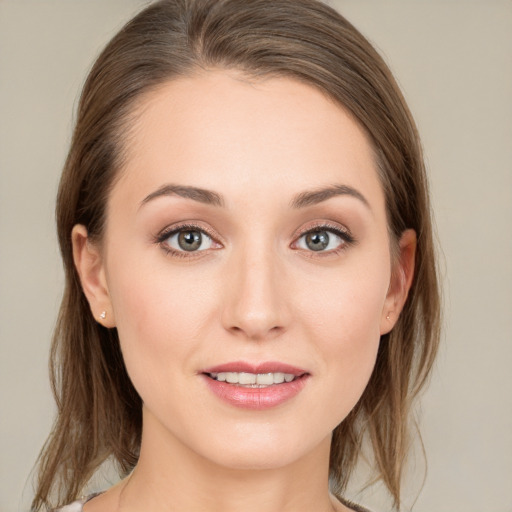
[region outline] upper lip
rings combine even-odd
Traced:
[[[237,361],[233,362],[229,362],[204,369],[200,373],[208,374],[226,372],[233,372],[240,373],[240,372],[256,374],[275,373],[282,373],[291,374],[297,377],[308,373],[307,371],[298,367],[280,362],[270,361],[258,363],[252,363],[241,361]]]

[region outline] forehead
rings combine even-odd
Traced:
[[[372,147],[365,132],[347,111],[314,87],[289,78],[272,78],[254,81],[236,72],[214,71],[169,81],[141,98],[135,110],[126,144],[125,159],[118,186],[132,188],[134,200],[169,182],[219,190],[226,196],[243,194],[246,190],[260,191],[270,198],[279,190],[290,195],[306,188],[340,183],[362,190],[376,202],[384,204]]]

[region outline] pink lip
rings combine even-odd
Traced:
[[[296,376],[300,376],[306,374],[306,370],[283,363],[279,362],[265,362],[253,364],[242,361],[235,362],[231,362],[219,365],[202,370],[200,373],[241,372],[260,374],[267,373],[275,373],[279,372],[292,374]]]
[[[256,364],[251,364],[244,362],[232,362],[205,369],[201,373],[208,387],[217,397],[231,405],[241,408],[256,410],[263,410],[277,406],[289,400],[298,394],[304,387],[310,375],[305,370],[279,362],[267,362]],[[295,375],[297,377],[293,382],[270,385],[263,388],[251,388],[219,381],[211,378],[207,374],[222,372],[244,372],[257,374],[282,372]]]

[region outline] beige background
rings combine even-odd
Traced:
[[[512,512],[512,15],[511,0],[340,0],[332,2],[377,45],[398,77],[422,133],[431,180],[440,238],[445,257],[446,330],[432,385],[423,400],[423,430],[429,465],[425,486],[413,509],[419,512]],[[72,115],[78,91],[94,56],[119,26],[145,2],[137,0],[0,0],[0,330],[1,334],[0,391],[0,511],[27,510],[32,491],[27,478],[37,454],[49,430],[54,409],[47,378],[47,352],[61,292],[62,276],[54,229],[53,206],[58,178],[70,136]],[[412,506],[421,480],[421,459],[414,474],[412,467],[406,490],[406,502]],[[377,510],[388,509],[378,489],[356,497]]]

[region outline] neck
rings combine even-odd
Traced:
[[[283,512],[287,511],[300,512],[344,510],[341,506],[335,504],[328,491],[328,471],[330,439],[326,439],[309,453],[297,460],[278,468],[243,469],[226,467],[205,458],[182,443],[156,422],[148,419],[146,413],[139,462],[122,490],[119,509],[127,512],[145,510],[156,512],[192,511],[213,512]]]

